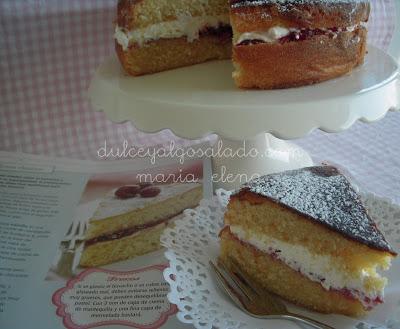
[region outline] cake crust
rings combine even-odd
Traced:
[[[232,23],[235,27],[235,33],[241,33],[251,31],[263,31],[275,26],[303,28],[309,28],[313,29],[318,28],[346,27],[355,25],[367,21],[370,13],[370,5],[368,1],[363,1],[345,0],[340,2],[328,1],[276,1],[266,0],[262,1],[258,0],[231,0],[231,9]]]

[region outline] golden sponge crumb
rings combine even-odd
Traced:
[[[128,74],[137,76],[150,73],[154,73],[185,66],[196,64],[215,59],[227,59],[231,58],[232,46],[229,38],[221,38],[217,36],[209,35],[205,35],[192,42],[188,42],[186,37],[167,39],[162,39],[155,41],[146,43],[146,45],[142,47],[135,45],[130,46],[128,50],[124,52],[120,45],[116,42],[116,50],[123,67]]]
[[[287,266],[283,263],[258,250],[240,242],[232,236],[229,230],[223,230],[221,233],[221,248],[220,259],[229,267],[233,260],[248,276],[252,280],[257,284],[270,291],[277,294],[294,303],[324,313],[335,313],[353,316],[358,316],[366,314],[363,306],[358,300],[345,297],[339,292],[326,290],[318,283],[314,282]]]
[[[186,17],[228,15],[229,13],[229,8],[227,0],[205,0],[201,1],[185,0],[144,0],[140,1],[124,0],[120,0],[118,3],[117,24],[129,30],[136,28],[141,28],[162,22],[176,20],[181,17]]]

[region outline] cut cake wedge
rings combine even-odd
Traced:
[[[334,167],[328,166],[306,168],[269,175],[253,180],[232,195],[224,218],[225,226],[221,232],[221,260],[229,265],[234,260],[256,283],[290,301],[317,311],[327,313],[339,313],[354,316],[361,315],[383,301],[383,289],[388,281],[377,272],[378,269],[389,269],[391,259],[397,256],[368,214],[357,193],[345,176]]]

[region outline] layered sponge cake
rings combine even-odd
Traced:
[[[221,232],[221,260],[229,266],[233,262],[240,267],[254,282],[292,302],[320,312],[329,313],[338,313],[353,316],[361,315],[383,301],[383,291],[387,281],[377,270],[388,269],[395,253],[368,214],[355,190],[345,176],[332,166],[319,166],[306,168],[269,175],[253,180],[232,195],[224,218],[225,226]]]
[[[366,49],[366,41],[367,31],[365,25],[369,18],[370,6],[368,1],[349,0],[231,0],[231,20],[233,31],[233,61],[236,69],[233,76],[237,85],[243,88],[255,88],[268,89],[293,87],[315,83],[331,79],[349,72],[363,62]]]
[[[349,72],[363,62],[366,49],[367,23],[370,12],[369,0],[158,0],[119,0],[115,33],[117,54],[126,72],[131,75],[141,75],[199,63],[214,59],[230,59],[233,47],[234,80],[237,86],[243,88],[273,89],[300,86],[319,82],[334,78]]]
[[[147,184],[123,186],[108,193],[101,202],[90,220],[80,261],[80,266],[87,267],[94,267],[145,254],[160,248],[160,236],[166,227],[173,224],[174,220],[180,216],[185,209],[196,207],[202,198],[202,185],[198,183],[189,183],[179,184],[173,184],[155,185]]]
[[[162,71],[174,68],[203,62],[213,59],[225,59],[231,57],[231,39],[232,35],[229,18],[229,8],[225,0],[120,0],[118,0],[117,19],[115,31],[116,49],[119,58],[126,72],[132,75],[140,75]]]

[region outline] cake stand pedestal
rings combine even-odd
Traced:
[[[400,105],[400,85],[398,64],[392,57],[377,48],[370,46],[365,63],[348,75],[319,84],[297,88],[267,91],[261,90],[238,90],[231,79],[232,67],[231,61],[215,61],[141,77],[129,77],[123,71],[116,57],[110,58],[99,67],[90,85],[89,98],[95,110],[104,111],[110,120],[116,122],[133,121],[137,128],[146,132],[155,132],[169,127],[176,135],[189,139],[198,138],[214,133],[219,134],[224,149],[241,150],[245,144],[246,151],[257,150],[257,156],[237,157],[214,157],[214,173],[218,176],[224,170],[238,178],[234,181],[217,181],[216,187],[230,189],[239,185],[245,176],[249,177],[253,174],[264,174],[311,165],[313,161],[304,150],[283,140],[299,138],[318,128],[328,132],[338,132],[347,129],[356,121],[372,122],[383,117],[388,110],[398,109]]]

